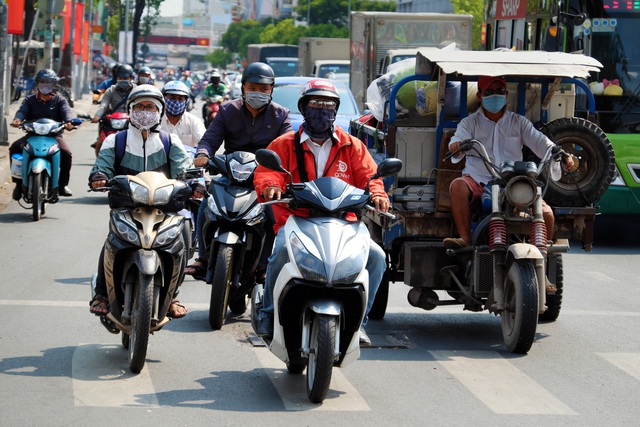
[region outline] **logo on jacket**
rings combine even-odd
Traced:
[[[347,173],[348,169],[348,165],[343,161],[339,160],[337,166],[337,170],[334,176],[338,178],[346,180],[350,180],[350,174]]]
[[[338,160],[338,167],[337,165],[338,172],[343,173],[344,173],[347,171],[348,167],[346,163],[340,160],[339,162]]]

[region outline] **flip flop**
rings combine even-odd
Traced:
[[[188,313],[188,311],[185,305],[181,304],[178,300],[173,300],[170,305],[168,311],[167,316],[175,319],[185,317]],[[184,313],[181,313],[182,309],[184,309]]]

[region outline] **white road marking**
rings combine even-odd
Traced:
[[[599,281],[610,282],[617,282],[618,280],[600,272],[596,272],[595,271],[591,272],[586,272],[584,273]]]
[[[155,408],[159,405],[150,376],[148,366],[145,366],[140,374],[134,374],[129,371],[127,351],[120,345],[106,344],[80,344],[74,353],[72,361],[72,378],[75,406],[94,407],[142,407]]]
[[[286,411],[307,411],[311,410],[324,411],[371,411],[370,407],[343,375],[338,367],[333,369],[331,385],[327,397],[321,406],[308,401],[306,390],[306,371],[299,375],[290,374],[287,370],[285,363],[272,354],[265,348],[253,348],[263,368],[271,380],[284,404]]]
[[[640,380],[640,354],[636,353],[595,353],[597,354],[620,369],[639,380]]]
[[[542,414],[565,415],[578,415],[572,409],[565,405],[530,378],[516,368],[498,353],[491,351],[428,351],[432,356],[450,373],[496,414]]]

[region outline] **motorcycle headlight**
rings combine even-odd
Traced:
[[[232,175],[234,179],[240,182],[247,180],[251,175],[257,166],[257,163],[254,161],[244,164],[239,163],[236,159],[231,159],[229,165]]]
[[[48,135],[53,126],[51,125],[53,124],[46,123],[46,124],[34,122],[33,125],[34,132],[40,135]]]
[[[166,205],[170,200],[173,192],[174,186],[172,185],[168,185],[163,187],[159,188],[154,192],[153,199],[153,206],[159,206]]]
[[[217,205],[213,196],[214,195],[209,195],[207,202],[208,209],[216,216],[222,216],[222,215]]]
[[[537,185],[531,178],[524,176],[517,176],[510,181],[505,188],[505,192],[507,199],[511,205],[521,208],[529,206],[534,203],[537,193]]]
[[[122,240],[129,242],[135,245],[140,245],[140,241],[137,226],[126,217],[125,215],[115,214],[113,218],[112,225],[112,232]]]
[[[124,119],[112,119],[110,120],[112,128],[119,130],[124,129],[126,126],[128,122],[128,120]]]
[[[264,208],[262,204],[259,203],[251,209],[245,216],[245,220],[247,221],[247,225],[252,226],[262,221],[263,218],[261,216],[264,210]]]
[[[290,236],[290,241],[295,262],[303,277],[306,280],[323,283],[327,283],[327,275],[323,263],[308,251],[296,234],[293,232]]]
[[[155,247],[160,246],[164,246],[170,243],[176,239],[180,234],[180,229],[178,225],[174,224],[164,228],[160,228],[154,242],[153,246]]]
[[[345,245],[344,246],[340,255],[340,260],[337,264],[334,273],[332,283],[335,284],[348,284],[352,283],[364,268],[368,253],[367,243],[361,238],[354,238]]]
[[[149,205],[149,193],[148,188],[134,182],[130,182],[131,193],[131,197],[134,202],[140,204]]]

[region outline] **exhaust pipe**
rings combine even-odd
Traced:
[[[412,306],[424,309],[425,310],[432,310],[437,307],[439,302],[439,298],[435,291],[425,288],[421,288],[413,287],[409,292],[407,297],[408,301]]]

